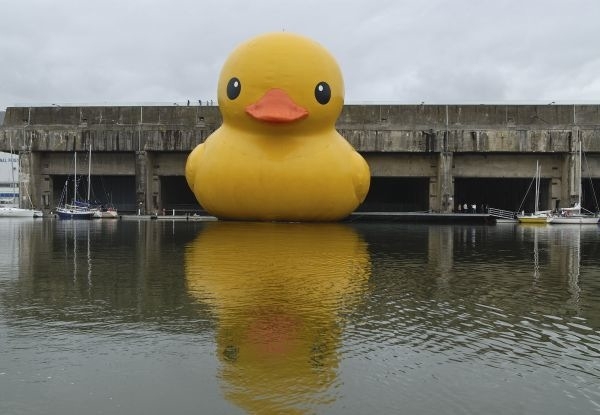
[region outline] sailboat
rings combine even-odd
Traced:
[[[17,194],[17,184],[14,172],[14,162],[15,158],[12,151],[12,146],[11,144],[10,161],[11,179],[12,183],[11,187],[12,193],[12,198],[8,201],[0,206],[0,217],[24,217],[35,218],[42,217],[43,215],[42,211],[38,210],[19,207],[19,198]]]
[[[118,213],[115,207],[110,202],[107,207],[103,204],[99,206],[96,205],[95,210],[93,217],[99,219],[114,219],[118,218]],[[91,177],[91,145],[90,147],[88,169],[88,191],[87,200],[90,201]]]
[[[581,202],[582,190],[581,178],[582,164],[582,147],[581,142],[579,142],[578,161],[579,176],[578,185],[578,201],[573,207],[565,208],[561,208],[558,215],[555,215],[548,218],[548,223],[553,224],[599,224],[599,217],[591,214],[587,214],[582,212]]]
[[[112,207],[100,207],[102,208],[97,208],[94,214],[94,218],[105,219],[114,219],[118,218],[118,213],[116,209]]]
[[[68,184],[68,179],[65,183],[59,204],[56,209],[56,213],[60,219],[93,219],[97,209],[92,208],[89,203],[90,191],[90,187],[89,180],[91,172],[90,167],[88,162],[88,197],[86,202],[77,200],[77,151],[74,154],[74,168],[73,191],[73,198],[71,203],[66,203]],[[90,148],[90,156],[91,154],[91,146]]]
[[[8,206],[2,206],[0,209],[0,217],[20,217],[39,218],[43,217],[43,211],[38,210]]]
[[[517,215],[518,223],[539,224],[546,224],[549,214],[549,210],[541,211],[539,209],[540,187],[541,167],[538,161],[536,161],[535,187],[535,202],[534,211],[532,214],[526,215],[524,213]]]

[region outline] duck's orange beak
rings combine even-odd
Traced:
[[[275,88],[268,91],[256,102],[246,107],[245,112],[257,120],[273,123],[290,123],[307,117],[309,113],[306,109],[296,104],[284,90]]]

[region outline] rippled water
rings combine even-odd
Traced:
[[[595,226],[450,226],[407,224],[280,224],[150,221],[42,221],[2,219],[0,227],[0,414],[179,414],[290,413],[357,414],[371,413],[444,414],[578,414],[600,412],[600,229]]]

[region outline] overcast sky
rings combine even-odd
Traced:
[[[262,33],[282,30],[306,35],[323,44],[338,60],[345,78],[347,103],[376,102],[413,103],[452,103],[555,102],[559,103],[600,102],[600,1],[596,0],[275,0],[170,0],[166,1],[140,0],[0,0],[0,110],[13,105],[167,103],[215,99],[217,81],[221,66],[231,50],[242,41]]]

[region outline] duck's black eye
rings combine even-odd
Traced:
[[[227,85],[227,95],[230,100],[234,100],[235,99],[240,95],[241,91],[241,83],[238,78],[234,77],[229,80],[229,81]]]
[[[318,102],[323,105],[327,104],[330,100],[331,96],[331,91],[330,87],[327,83],[322,81],[317,84],[315,88],[315,97]]]

